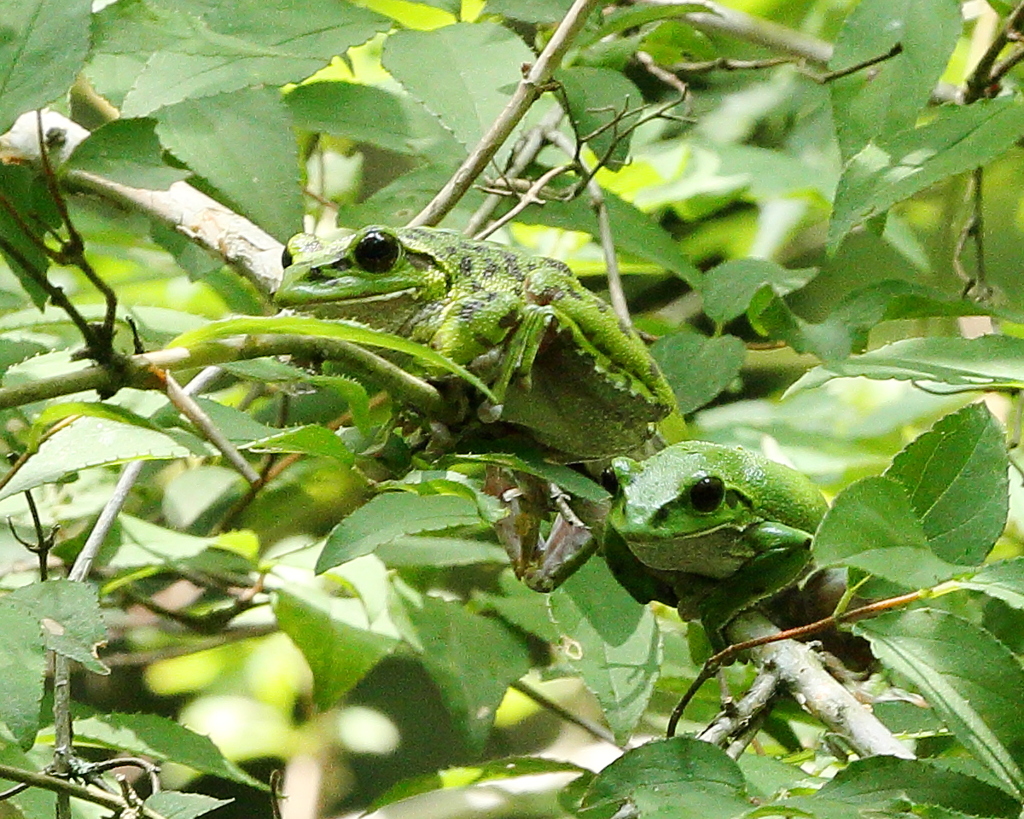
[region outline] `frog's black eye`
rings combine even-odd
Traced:
[[[371,230],[359,239],[353,250],[353,258],[360,268],[372,273],[383,273],[392,269],[399,259],[402,248],[398,238],[392,234],[383,231]]]
[[[689,491],[690,504],[696,512],[708,513],[715,511],[723,502],[725,495],[725,485],[721,478],[714,476],[705,476],[692,485]]]
[[[614,495],[620,490],[620,484],[617,473],[612,467],[606,467],[601,474],[601,486],[610,494]]]
[[[281,259],[283,268],[287,268],[291,266],[293,259],[290,249],[286,246],[283,250]]]

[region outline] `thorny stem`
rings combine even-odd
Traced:
[[[507,139],[538,96],[600,0],[575,0],[534,64],[519,85],[503,111],[460,167],[425,208],[410,221],[409,226],[423,226],[436,225],[461,199]]]

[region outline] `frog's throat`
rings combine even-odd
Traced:
[[[717,579],[723,579],[733,574],[752,557],[750,545],[743,536],[746,527],[738,527],[733,521],[700,532],[661,538],[648,536],[639,538],[627,534],[626,539],[630,550],[641,563],[653,569],[665,571],[680,571]]]

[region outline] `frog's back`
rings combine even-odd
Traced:
[[[402,228],[396,232],[408,250],[424,253],[438,259],[446,268],[451,278],[450,285],[455,295],[482,290],[521,294],[529,277],[536,270],[553,267],[562,271],[568,276],[573,276],[569,268],[559,261],[530,255],[490,242],[469,239],[453,231],[433,228]]]
[[[746,463],[745,468],[750,475],[751,485],[757,485],[757,494],[754,507],[768,520],[774,520],[813,534],[829,506],[820,490],[806,476],[790,467],[771,460],[757,453],[736,449]]]

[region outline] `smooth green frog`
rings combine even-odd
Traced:
[[[700,619],[713,636],[741,611],[778,592],[796,580],[809,560],[811,538],[827,508],[826,500],[807,477],[790,468],[743,449],[696,441],[676,443],[643,462],[617,457],[612,466],[619,488],[605,527],[603,550],[612,572],[639,602],[655,600],[677,606],[683,619]]]
[[[290,239],[284,259],[287,268],[274,300],[278,305],[329,319],[349,319],[429,345],[457,363],[468,366],[486,382],[497,398],[497,405],[480,408],[484,421],[502,420],[525,428],[552,456],[568,462],[594,460],[634,451],[650,438],[653,425],[675,409],[674,396],[643,341],[615,315],[608,305],[584,287],[562,262],[516,252],[495,244],[470,240],[440,229],[368,227],[338,241],[325,242],[305,233]]]

